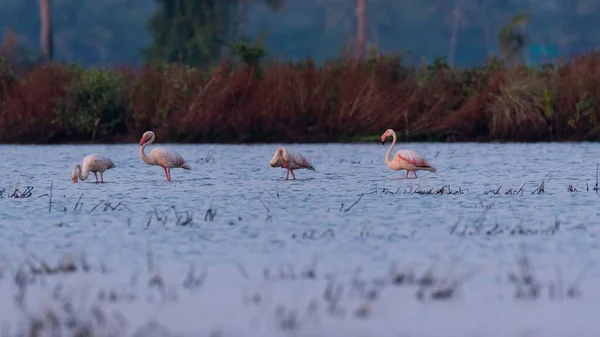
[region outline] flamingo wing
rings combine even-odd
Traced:
[[[115,166],[113,161],[110,158],[102,156],[99,156],[99,160],[102,164],[107,169],[113,168]]]
[[[425,157],[420,154],[416,152],[411,150],[404,149],[399,151],[395,154],[395,158],[405,162],[416,167],[431,167],[430,163],[429,163]]]
[[[152,149],[149,155],[160,165],[169,168],[180,167],[186,164],[184,158],[175,151],[161,147],[157,147]]]
[[[102,156],[96,154],[92,154],[85,157],[83,161],[83,165],[91,171],[101,171],[103,172],[110,168],[114,167],[114,164],[110,158]]]
[[[287,157],[286,162],[287,160],[290,166],[291,169],[294,165],[295,167],[296,168],[304,168],[315,171],[314,170],[314,168],[312,164],[305,156],[297,152],[288,150],[287,153]]]

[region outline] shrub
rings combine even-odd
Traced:
[[[161,141],[226,142],[321,142],[373,139],[387,128],[395,128],[401,141],[427,140],[474,141],[500,140],[521,141],[600,139],[600,116],[597,108],[600,103],[600,55],[594,53],[573,58],[567,62],[539,67],[509,66],[492,58],[485,67],[466,69],[450,68],[443,58],[422,67],[405,66],[400,57],[373,52],[368,60],[361,62],[347,58],[339,58],[319,67],[312,60],[260,63],[263,53],[248,46],[239,47],[238,54],[246,63],[240,67],[225,60],[217,67],[208,71],[180,64],[147,65],[139,69],[99,70],[53,64],[36,66],[30,73],[14,75],[6,66],[0,65],[0,118],[0,142],[40,142],[82,140],[137,140],[143,131],[153,130]]]
[[[0,142],[27,142],[44,143],[56,140],[64,130],[52,123],[56,116],[54,112],[55,101],[66,97],[66,88],[73,78],[73,74],[70,69],[59,65],[49,64],[36,67],[29,73],[15,80],[13,84],[7,87],[7,91],[0,103]]]
[[[67,89],[67,94],[63,97],[57,98],[55,108],[56,118],[54,122],[77,137],[91,134],[91,140],[95,139],[96,134],[102,136],[112,133],[122,133],[126,130],[125,125],[125,120],[129,114],[129,105],[123,89],[123,77],[120,73],[97,69],[87,69],[75,68],[76,76]]]

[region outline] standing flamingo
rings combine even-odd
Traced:
[[[97,175],[98,171],[101,177],[101,181],[103,184],[103,173],[107,170],[116,167],[116,166],[110,158],[102,156],[95,154],[91,154],[83,158],[83,165],[76,164],[73,170],[71,176],[73,183],[77,183],[79,178],[81,181],[85,181],[88,177],[89,173],[92,172],[96,179],[96,183],[99,183]]]
[[[416,172],[419,170],[424,170],[436,173],[438,171],[420,154],[412,150],[404,149],[397,151],[392,160],[389,159],[392,150],[396,143],[396,131],[389,129],[382,134],[381,139],[382,146],[385,142],[387,137],[392,136],[393,140],[391,145],[386,154],[385,161],[389,168],[393,170],[406,170],[406,179],[410,171],[414,174],[414,178],[418,178]]]
[[[270,162],[270,167],[281,167],[287,169],[286,180],[288,180],[290,172],[291,172],[294,181],[296,179],[293,170],[298,169],[307,169],[315,171],[313,166],[306,157],[299,153],[285,149],[284,147],[279,147],[272,158]]]
[[[146,146],[154,142],[155,138],[155,134],[151,131],[146,131],[143,135],[140,141],[140,157],[147,165],[157,165],[163,167],[168,182],[171,182],[170,168],[182,168],[187,170],[191,170],[191,167],[186,163],[184,158],[176,152],[162,147],[158,147],[154,148],[150,151],[149,156],[146,156],[144,150]]]

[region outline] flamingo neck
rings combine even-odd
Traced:
[[[140,156],[141,158],[146,164],[153,165],[155,164],[155,160],[153,160],[153,158],[148,157],[145,153],[145,147],[150,144],[154,141],[154,136],[152,136],[149,141],[145,142],[144,144],[140,146]]]
[[[387,152],[386,155],[385,159],[388,166],[390,166],[392,162],[390,159],[390,156],[394,146],[395,146],[397,140],[395,131],[392,135],[393,139],[392,143]]]
[[[76,169],[76,173],[78,177],[81,181],[86,181],[89,175],[89,171],[86,166],[86,168],[82,170],[81,166],[79,165],[77,165],[75,169]]]

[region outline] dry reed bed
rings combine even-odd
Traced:
[[[403,67],[398,58],[388,56],[365,62],[345,61],[318,68],[310,60],[297,63],[271,63],[261,68],[234,66],[227,62],[208,73],[179,64],[145,66],[140,69],[85,70],[60,64],[39,65],[29,72],[18,76],[0,62],[0,141],[7,142],[122,141],[136,140],[143,130],[153,129],[161,141],[204,142],[319,142],[358,140],[394,127],[402,140],[480,140],[533,141],[598,139],[598,103],[600,99],[600,54],[587,54],[556,65],[537,69],[524,67],[508,68],[493,60],[484,68],[457,70],[438,64],[417,68]]]

